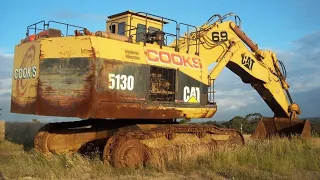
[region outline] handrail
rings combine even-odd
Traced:
[[[54,23],[64,25],[66,26],[66,35],[64,36],[68,36],[69,27],[73,27],[82,29],[82,30],[86,28],[83,27],[74,25],[60,22],[51,20],[47,21],[49,22],[47,23],[43,20],[41,21],[40,21],[36,23],[32,24],[28,26],[27,25],[27,29],[26,36],[29,36],[30,32],[30,30],[34,30],[34,34],[37,34],[37,31],[44,31],[49,29],[50,25],[50,23]],[[38,28],[37,25],[42,23],[42,28]]]
[[[184,23],[179,23],[179,28],[180,30],[180,26],[183,25],[187,26],[187,34],[187,38],[183,37],[183,38],[187,39],[187,53],[189,52],[190,40],[190,38],[188,38],[189,36],[189,27],[191,27],[195,28],[195,30],[197,34],[195,39],[196,43],[196,50],[195,54],[198,55],[199,55],[199,51],[200,49],[197,42],[198,42],[197,36],[198,34],[198,28],[196,26]],[[181,37],[179,33],[179,38]]]
[[[40,21],[36,23],[32,24],[28,26],[27,25],[27,29],[26,36],[29,36],[29,30],[31,29],[35,29],[35,33],[36,35],[37,28],[37,24],[43,23],[43,29],[42,30],[45,30],[45,25],[46,25],[44,20],[43,20],[41,21]],[[34,26],[34,28],[30,28],[33,26]],[[40,30],[42,29],[38,29]]]
[[[211,16],[204,25],[206,25],[210,23],[215,17],[219,17],[218,21],[219,20],[222,18],[220,14],[215,14]],[[223,20],[219,21],[222,22],[222,21]]]
[[[48,29],[50,25],[50,22],[58,24],[66,25],[67,29],[66,30],[66,35],[64,36],[68,36],[68,32],[69,26],[77,28],[86,29],[83,27],[74,25],[60,22],[55,21],[51,20],[47,22],[49,23],[47,24],[48,26],[47,25]]]
[[[233,13],[229,13],[223,16],[216,14],[212,15],[203,25],[199,27],[192,25],[184,23],[179,23],[175,20],[156,15],[150,13],[142,12],[138,12],[134,13],[131,13],[130,20],[130,24],[125,26],[127,30],[123,31],[127,33],[129,30],[129,37],[133,36],[141,33],[135,33],[130,32],[138,28],[132,25],[132,20],[134,15],[145,18],[145,25],[144,34],[145,38],[143,40],[145,46],[146,44],[147,38],[148,23],[148,19],[156,19],[162,23],[161,30],[165,35],[163,42],[168,43],[168,36],[176,38],[173,43],[175,47],[175,51],[179,52],[182,44],[187,45],[187,54],[190,50],[190,46],[196,45],[195,50],[195,54],[199,56],[200,46],[201,42],[200,37],[201,32],[210,30],[212,26],[218,22],[222,23],[225,19],[230,17],[234,17],[235,24],[240,28],[241,24],[241,20],[239,16]],[[37,31],[46,30],[50,27],[50,23],[54,23],[64,25],[66,26],[66,32],[65,36],[68,36],[69,27],[78,28],[82,31],[85,31],[86,28],[79,26],[51,20],[47,23],[43,20],[36,23],[29,25],[27,28],[26,36],[29,36],[30,30],[34,30],[34,33],[37,34]],[[163,32],[163,25],[169,22],[175,22],[175,34],[173,33]],[[186,37],[182,36],[180,33],[182,25],[187,27],[187,33]],[[214,23],[213,21],[217,17],[219,18]],[[111,24],[117,23],[111,20]],[[195,30],[190,31],[190,28]],[[162,44],[159,46],[162,47]],[[108,32],[108,26],[107,29]]]
[[[130,16],[130,26],[132,26],[132,23],[133,15],[139,16],[140,15],[144,16],[146,21],[145,22],[145,27],[146,25],[145,32],[145,37],[147,33],[147,26],[148,20],[148,16],[152,18],[161,18],[158,20],[162,22],[162,32],[163,30],[163,25],[165,21],[163,20],[175,22],[176,26],[176,34],[174,35],[177,40],[178,38],[179,30],[179,26],[177,21],[175,20],[156,15],[150,13],[142,12],[138,12],[136,13],[132,13]],[[176,40],[176,45],[175,50],[178,51],[179,51],[178,48],[178,43]],[[144,44],[146,44],[146,38],[144,38]],[[131,31],[129,31],[129,36],[131,36]]]
[[[235,24],[239,27],[241,27],[241,20],[239,16],[234,13],[229,13],[225,15],[221,18],[221,22],[222,21],[227,18],[233,16],[235,19]],[[239,20],[239,24],[237,20],[237,18]]]

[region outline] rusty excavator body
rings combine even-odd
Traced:
[[[117,167],[142,165],[147,162],[151,151],[158,148],[166,148],[173,144],[174,140],[182,136],[196,138],[194,144],[197,148],[206,147],[213,149],[222,145],[244,144],[244,139],[241,133],[233,129],[224,129],[211,125],[179,124],[179,119],[212,118],[217,110],[217,105],[214,101],[214,82],[222,70],[226,67],[240,77],[243,82],[251,85],[274,112],[274,117],[263,117],[252,137],[259,139],[277,135],[299,134],[303,137],[311,137],[311,126],[309,121],[297,119],[300,112],[299,106],[293,102],[288,90],[285,68],[273,52],[261,50],[241,29],[239,17],[232,13],[222,16],[215,14],[203,26],[194,26],[163,17],[141,12],[127,11],[107,17],[106,31],[91,32],[86,28],[54,21],[41,21],[27,27],[26,37],[15,47],[11,105],[11,113],[80,118],[81,120],[50,123],[40,129],[34,140],[35,149],[46,154],[59,154],[69,152],[84,152],[92,148],[101,148],[103,161]],[[165,26],[173,25],[172,32],[167,32]],[[51,26],[65,26],[66,32]],[[161,138],[163,143],[152,143]],[[214,63],[214,67],[209,70],[209,66]],[[70,29],[74,30],[70,36]]]

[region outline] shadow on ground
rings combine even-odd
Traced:
[[[44,123],[40,123],[36,122],[37,123],[31,122],[6,122],[5,125],[5,139],[12,142],[19,144],[21,144],[24,146],[24,150],[29,150],[34,147],[33,146],[34,138],[36,134],[41,127],[45,125]]]
[[[0,180],[6,180],[3,175],[1,171],[0,174]]]

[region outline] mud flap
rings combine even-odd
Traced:
[[[289,118],[282,118],[272,117],[274,118],[263,117],[259,122],[255,131],[251,136],[250,138],[255,139],[262,139],[269,138],[273,136],[284,136],[297,135],[303,138],[311,138],[311,124],[309,120],[307,119],[303,120],[297,119],[290,120]]]

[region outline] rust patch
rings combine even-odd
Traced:
[[[190,115],[177,108],[185,107],[206,108],[204,105],[185,106],[179,103],[166,101],[159,103],[149,100],[150,76],[150,67],[146,65],[130,64],[114,60],[100,59],[93,59],[94,58],[54,58],[41,60],[39,78],[37,86],[37,95],[36,102],[26,108],[25,111],[39,115],[70,117],[76,117],[84,119],[92,118],[141,119],[168,119],[183,118]],[[132,90],[110,89],[109,73],[131,75],[135,76],[135,88]],[[205,111],[202,109],[200,110],[204,113],[199,115],[199,112],[194,112],[200,116],[207,117],[214,113],[212,109]],[[18,110],[21,106],[13,100],[12,108]]]
[[[92,56],[95,60],[96,58],[95,48],[93,46],[91,50],[92,51],[91,56],[91,58]]]
[[[217,110],[217,108],[216,110],[212,111],[214,110],[210,110],[207,115],[207,118],[209,118],[213,117]],[[218,107],[216,106],[213,107],[216,108]]]
[[[217,110],[216,111],[217,107],[216,105],[213,106],[209,108],[213,108],[215,109],[211,109],[207,111],[206,110],[206,114],[205,112],[201,117],[202,118],[209,118],[213,117]]]
[[[164,119],[183,118],[183,113],[179,110],[172,107],[172,108],[167,107],[169,108],[164,109],[159,106],[161,105],[157,105],[155,104],[151,105],[140,103],[130,103],[104,102],[100,102],[96,113],[95,118],[127,118],[138,119],[136,118],[145,119]]]
[[[46,92],[51,92],[55,90],[51,87],[53,86],[48,85],[45,89]]]
[[[38,86],[37,114],[42,115],[58,116],[73,117],[88,118],[91,107],[92,101],[92,87],[94,83],[93,66],[93,62],[91,58],[76,58],[72,59],[47,59],[42,61],[40,71],[40,76]]]
[[[24,105],[25,104],[21,104],[20,100],[16,99],[18,98],[12,97],[11,102],[11,112],[16,113],[33,114],[37,113],[36,112],[36,100],[32,101]]]

